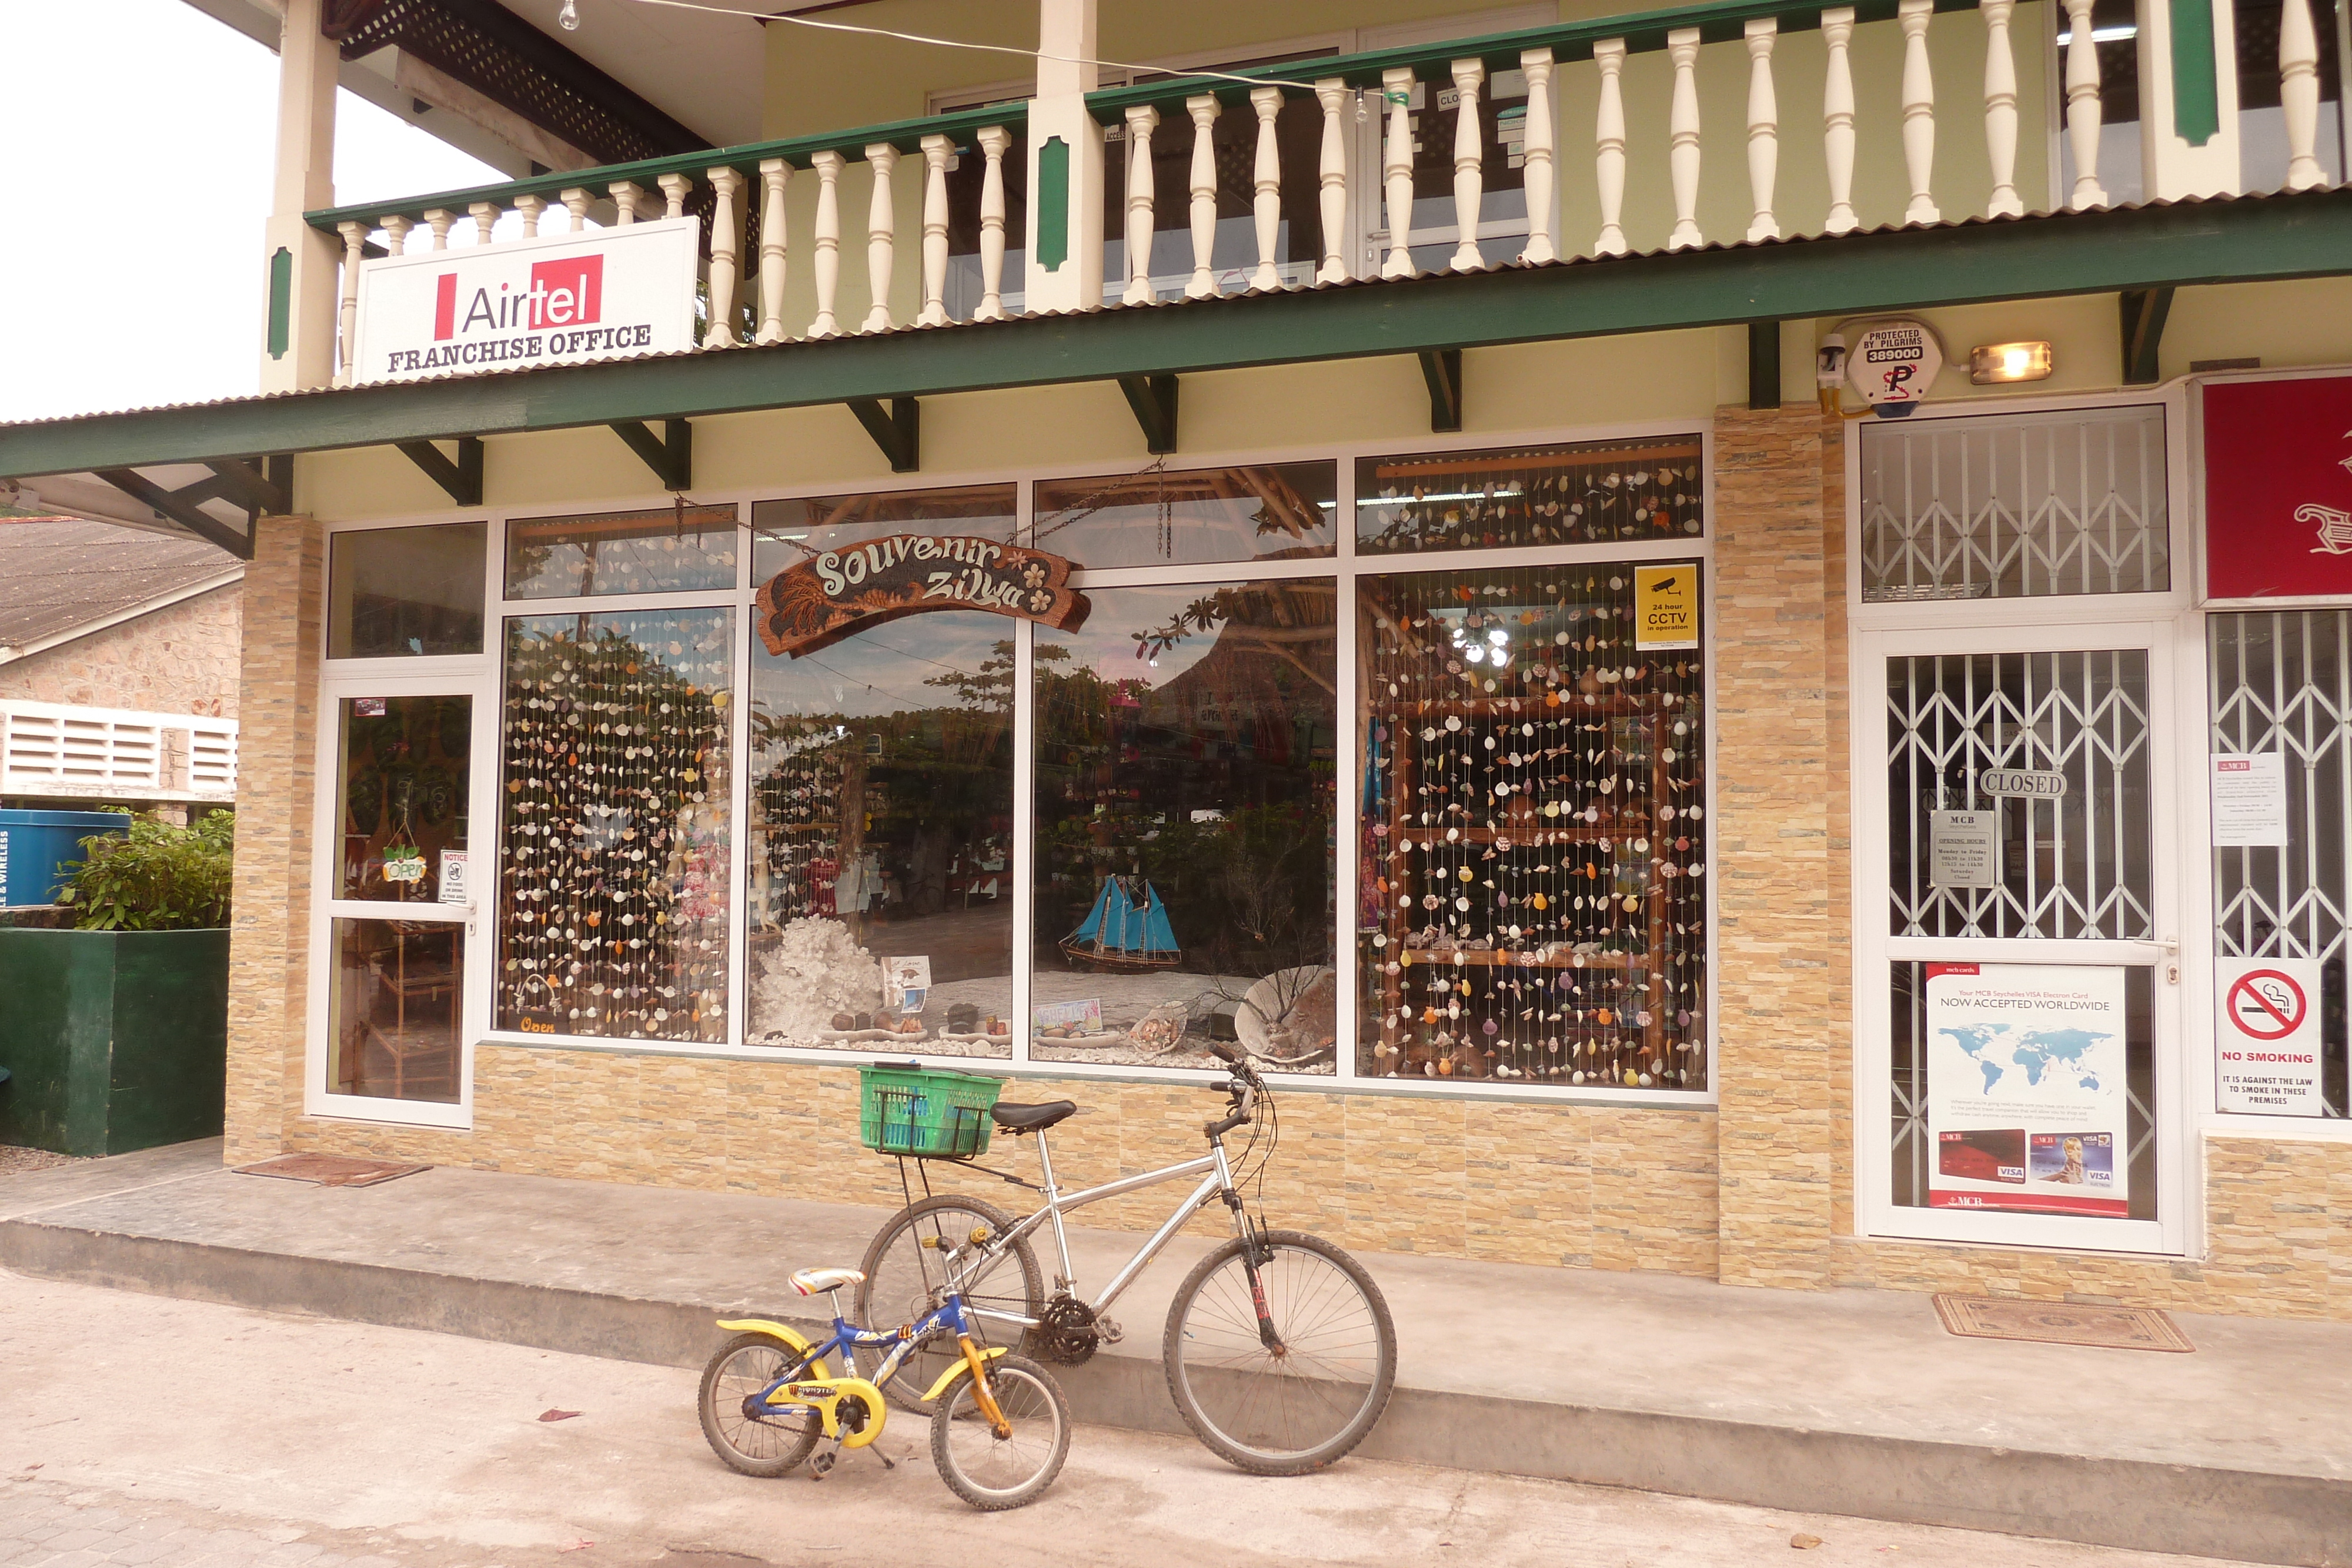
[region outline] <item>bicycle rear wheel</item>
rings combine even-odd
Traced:
[[[1345,1251],[1320,1238],[1285,1229],[1258,1234],[1269,1255],[1258,1269],[1269,1323],[1278,1343],[1269,1346],[1262,1333],[1241,1238],[1229,1239],[1202,1259],[1177,1290],[1167,1323],[1162,1357],[1171,1395],[1185,1422],[1207,1447],[1243,1470],[1258,1475],[1296,1475],[1326,1467],[1354,1449],[1381,1416],[1394,1386],[1396,1338],[1386,1301],[1368,1273]]]
[[[1071,1437],[1069,1410],[1057,1383],[1044,1367],[1024,1357],[1009,1354],[986,1363],[990,1392],[1010,1427],[1010,1437],[999,1439],[979,1407],[971,1376],[959,1379],[941,1398],[932,1417],[931,1448],[936,1466],[944,1482],[971,1506],[989,1512],[1016,1508],[1034,1500],[1055,1479],[1066,1457]]]
[[[764,1479],[782,1477],[806,1459],[821,1435],[821,1421],[809,1406],[754,1406],[751,1402],[771,1385],[802,1366],[806,1359],[792,1347],[767,1334],[745,1332],[729,1340],[710,1357],[703,1375],[698,1401],[703,1430],[712,1449],[728,1466],[742,1473]]]
[[[879,1331],[919,1321],[927,1313],[931,1292],[946,1284],[950,1256],[971,1245],[975,1232],[992,1237],[1007,1233],[1016,1221],[1001,1208],[982,1199],[944,1194],[919,1201],[892,1218],[873,1239],[861,1267],[867,1278],[856,1295],[857,1322]],[[967,1309],[1036,1320],[1045,1306],[1043,1276],[1034,1251],[1024,1239],[993,1259],[966,1259],[961,1278]],[[951,1340],[911,1351],[882,1388],[903,1409],[928,1414],[924,1393],[961,1355]],[[999,1343],[1018,1343],[1022,1333],[1017,1325],[982,1316],[976,1326]]]

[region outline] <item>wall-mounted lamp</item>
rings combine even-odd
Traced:
[[[2038,381],[2051,376],[2054,367],[2052,343],[2045,341],[2022,341],[1977,346],[1971,351],[1969,370],[1971,383],[1979,385]]]

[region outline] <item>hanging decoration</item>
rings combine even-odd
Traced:
[[[771,655],[798,657],[819,650],[867,625],[928,611],[981,610],[1067,631],[1082,627],[1089,607],[1086,598],[1067,586],[1073,565],[1066,559],[997,541],[967,536],[900,534],[820,553],[788,568],[761,586],[756,602],[757,630]]]

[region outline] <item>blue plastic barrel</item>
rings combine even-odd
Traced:
[[[0,809],[0,901],[10,906],[55,904],[65,883],[64,867],[85,859],[79,840],[102,833],[128,835],[130,819],[122,813]]]

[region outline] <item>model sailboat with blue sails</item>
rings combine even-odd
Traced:
[[[1147,881],[1114,875],[1104,879],[1095,903],[1082,924],[1058,945],[1072,962],[1097,969],[1128,972],[1173,968],[1181,957],[1162,899]]]

